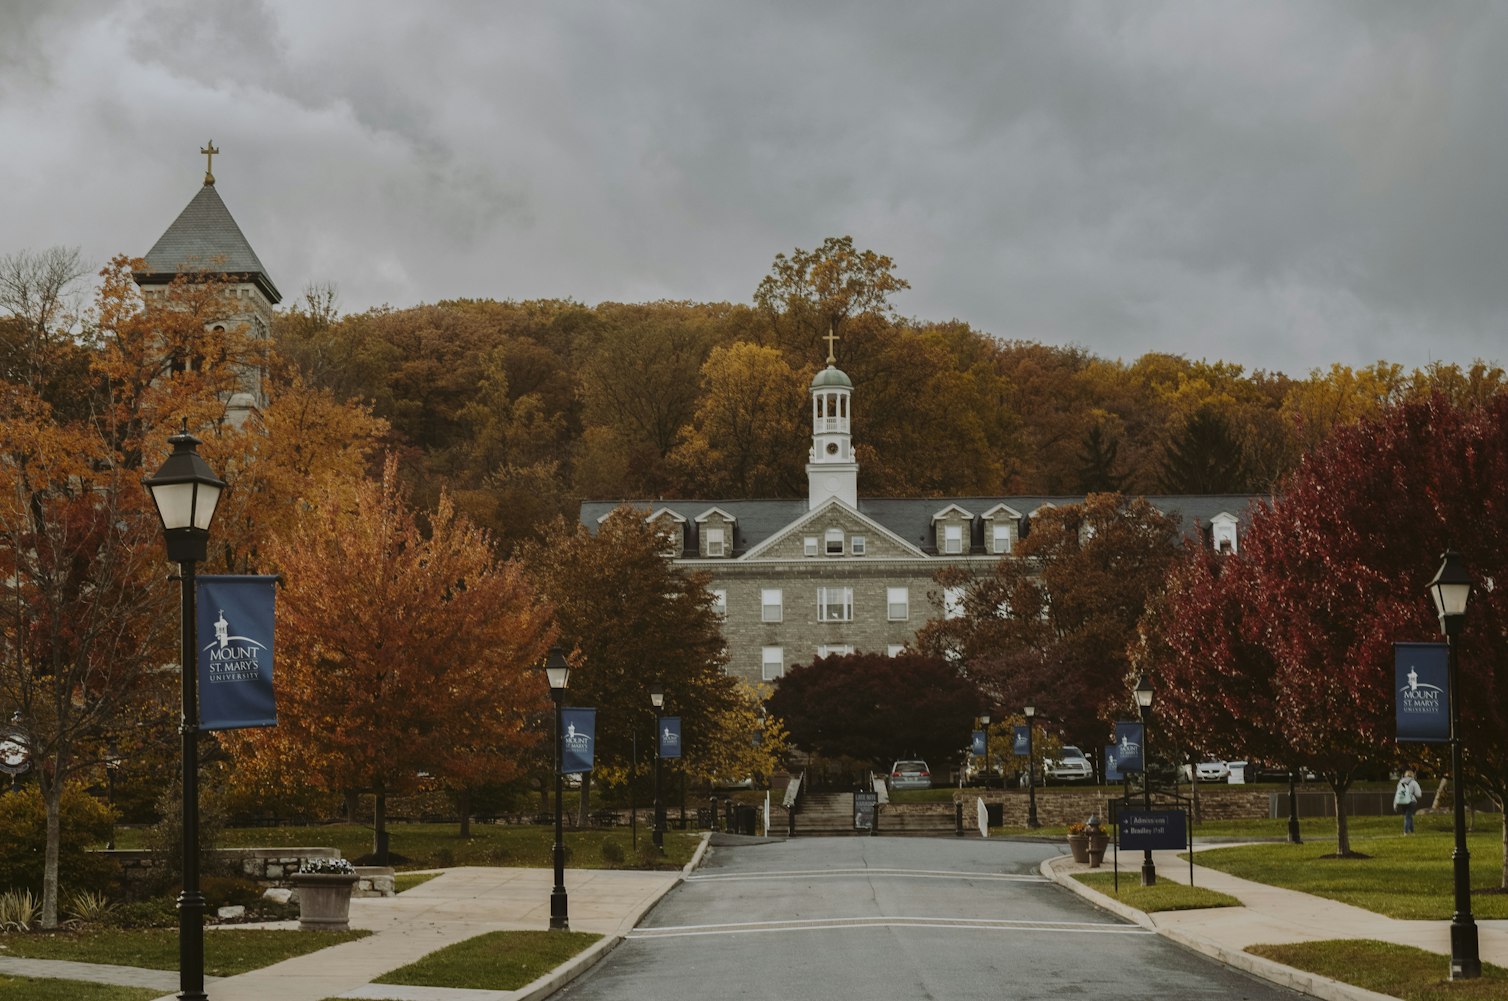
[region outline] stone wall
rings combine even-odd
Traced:
[[[246,877],[261,882],[276,885],[285,885],[306,859],[340,857],[337,849],[326,847],[285,847],[281,848],[240,848],[215,850],[211,855],[227,862],[237,871]],[[141,850],[113,850],[98,853],[117,861],[128,880],[146,878],[158,864],[152,852]]]
[[[1269,790],[1237,786],[1201,786],[1199,793],[1199,818],[1208,820],[1262,819],[1272,817],[1273,793]],[[1120,791],[1101,788],[1097,790],[1039,792],[1036,798],[1038,822],[1044,826],[1065,826],[1070,823],[1084,821],[1093,814],[1106,819],[1109,800],[1120,800]],[[1003,804],[1003,821],[1006,826],[1026,826],[1030,801],[1025,790],[970,790],[955,793],[955,800],[965,803],[966,822],[970,819],[975,799],[982,797],[987,804],[998,803]],[[1283,795],[1283,815],[1286,816],[1286,794]],[[1159,805],[1154,797],[1154,808],[1167,808]]]

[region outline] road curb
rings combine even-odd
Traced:
[[[1096,891],[1070,875],[1059,871],[1054,864],[1068,857],[1060,855],[1043,861],[1039,869],[1045,877],[1077,894],[1100,908],[1154,932],[1180,947],[1210,957],[1229,967],[1323,1001],[1398,1001],[1394,997],[1304,971],[1179,930],[1159,926],[1155,918]]]
[[[511,1001],[536,1001],[553,993],[588,970],[606,956],[624,940],[624,935],[608,935],[562,965],[510,995]],[[632,928],[673,889],[700,865],[708,848],[710,834],[703,833],[691,860],[683,867],[679,876],[652,899],[647,901],[632,918]]]

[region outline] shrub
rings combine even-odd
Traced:
[[[104,920],[109,926],[126,929],[173,927],[179,923],[174,897],[158,896],[145,899],[125,902],[114,908]]]
[[[108,922],[111,915],[118,905],[102,893],[94,893],[86,891],[74,891],[67,896],[63,909],[66,914],[83,922],[92,924]]]
[[[616,841],[605,841],[601,846],[601,856],[604,862],[613,867],[621,866],[626,858],[626,854],[621,844]]]
[[[455,866],[455,854],[452,848],[442,846],[434,851],[431,858],[432,866],[436,868],[447,868]]]
[[[157,807],[161,820],[146,831],[145,846],[152,854],[155,864],[152,871],[156,887],[164,892],[182,883],[182,796],[180,779],[164,790],[158,798]],[[206,875],[223,874],[228,876],[230,863],[213,853],[227,821],[223,797],[215,786],[200,781],[199,823],[200,871]]]
[[[104,805],[77,786],[64,788],[61,804],[59,855],[59,879],[61,887],[71,890],[109,891],[121,876],[113,860],[90,854],[87,850],[91,845],[104,843],[108,839],[111,824],[109,811]],[[0,886],[41,893],[46,841],[46,811],[42,796],[32,784],[15,793],[0,797]]]
[[[11,890],[0,895],[0,932],[9,931],[28,931],[40,915],[41,902],[28,891],[22,890]]]
[[[260,886],[252,880],[241,877],[216,875],[205,877],[200,880],[200,890],[206,900],[206,904],[211,912],[218,907],[239,905],[249,907],[255,904],[261,899],[262,893]]]

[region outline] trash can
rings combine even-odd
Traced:
[[[758,811],[756,807],[748,805],[737,805],[734,812],[735,830],[737,834],[752,835],[756,834]]]

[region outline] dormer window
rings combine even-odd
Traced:
[[[944,526],[944,554],[961,554],[963,550],[963,526],[958,524],[949,524]]]
[[[1227,512],[1222,512],[1211,519],[1211,544],[1216,553],[1227,555],[1235,554],[1238,550],[1237,518]]]
[[[721,557],[725,555],[725,530],[721,527],[711,527],[706,530],[706,556],[711,557]]]
[[[1012,545],[1010,528],[1008,524],[995,523],[991,527],[991,552],[997,554],[1007,554],[1011,552]]]
[[[825,534],[825,553],[830,556],[841,556],[844,552],[844,531],[840,528],[829,528]]]

